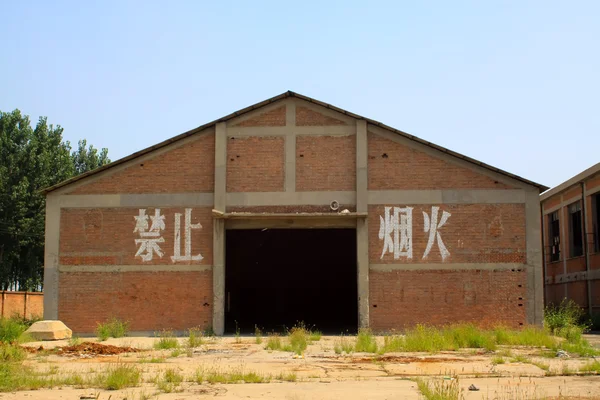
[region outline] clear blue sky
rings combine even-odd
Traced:
[[[65,138],[75,143],[83,137],[96,147],[107,147],[113,160],[290,89],[379,121],[542,184],[553,186],[600,161],[600,1],[431,1],[427,2],[389,1],[171,1],[4,1],[1,7],[0,111],[19,109],[35,121],[41,115],[65,128]]]

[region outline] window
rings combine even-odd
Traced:
[[[600,252],[600,193],[593,195],[592,200],[592,227],[593,231],[594,248],[595,252]]]
[[[575,257],[583,255],[583,243],[582,220],[582,216],[581,205],[579,201],[568,206],[569,216],[569,233],[570,255],[571,257]]]
[[[560,234],[559,215],[559,211],[556,211],[548,215],[548,222],[550,246],[550,262],[558,261],[560,258]]]

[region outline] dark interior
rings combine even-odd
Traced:
[[[226,235],[226,278],[225,329],[227,333],[235,333],[237,328],[242,333],[254,333],[256,324],[263,332],[282,332],[301,322],[310,329],[317,329],[324,333],[356,332],[358,323],[356,243],[356,231],[352,229],[266,229],[262,230],[227,230]]]

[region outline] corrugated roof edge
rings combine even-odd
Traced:
[[[354,118],[364,120],[371,124],[382,128],[403,136],[409,139],[482,167],[536,187],[542,192],[550,188],[526,179],[517,175],[510,173],[477,160],[432,143],[374,120],[360,116],[332,105],[291,91],[287,91],[279,95],[234,112],[228,115],[173,137],[157,144],[144,149],[100,167],[69,179],[44,189],[41,192],[45,194],[114,167],[183,139],[192,135],[220,122],[224,122],[272,103],[290,97],[296,97],[301,99],[341,113]]]
[[[568,189],[583,180],[599,172],[600,172],[600,162],[594,165],[562,183],[544,192],[540,196],[540,201],[543,201],[555,195]]]

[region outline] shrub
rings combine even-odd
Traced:
[[[27,330],[28,326],[22,319],[18,318],[0,318],[0,342],[10,343],[13,342],[18,341],[22,334]]]
[[[557,306],[553,305],[546,307],[544,315],[544,327],[551,333],[557,336],[566,337],[564,335],[568,333],[570,328],[575,327],[580,327],[583,332],[588,327],[582,322],[585,314],[584,310],[576,303],[572,300],[567,300],[566,298]]]
[[[125,337],[128,332],[128,322],[122,321],[116,318],[111,318],[110,320],[104,323],[98,323],[96,330],[96,335],[100,341],[104,341],[111,337],[116,338]]]

